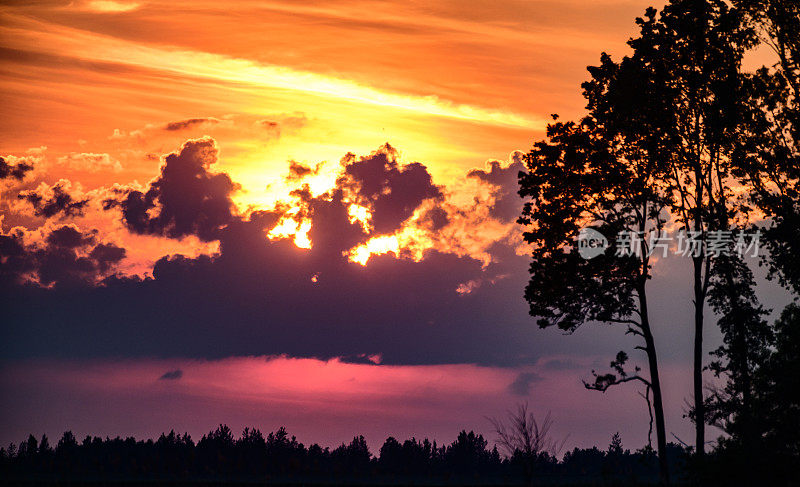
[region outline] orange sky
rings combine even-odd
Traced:
[[[551,112],[574,117],[582,108],[579,84],[585,77],[585,66],[598,60],[600,47],[622,54],[626,38],[634,32],[632,18],[642,12],[646,2],[605,1],[597,2],[238,2],[233,5],[199,1],[129,2],[105,1],[53,1],[26,5],[25,1],[0,7],[0,103],[5,113],[0,119],[0,154],[36,159],[36,184],[69,180],[73,189],[86,193],[115,185],[145,184],[157,174],[161,156],[177,149],[188,138],[209,135],[216,140],[221,154],[214,170],[227,172],[242,188],[233,198],[243,213],[253,208],[270,208],[294,187],[283,182],[290,159],[312,165],[329,161],[311,188],[321,192],[329,188],[336,175],[336,162],[348,152],[366,155],[388,141],[399,151],[403,162],[421,161],[439,184],[458,186],[468,168],[481,166],[489,159],[506,160],[513,150],[525,150],[542,132]],[[129,235],[102,212],[89,212],[83,222],[99,228],[129,249],[127,264],[141,271],[162,255],[179,251],[188,254],[213,252],[216,247]],[[6,211],[3,227],[40,225]],[[194,119],[198,122],[177,130],[164,130],[171,123]],[[399,245],[394,241],[373,246],[379,252]],[[278,230],[295,232],[298,224],[292,222]]]
[[[240,2],[222,7],[219,2],[158,2],[74,1],[0,6],[0,38],[3,42],[0,100],[5,112],[0,123],[0,154],[20,154],[32,147],[46,146],[49,161],[71,153],[106,153],[122,165],[118,174],[82,171],[56,164],[51,173],[80,180],[85,186],[150,179],[155,164],[144,155],[171,151],[188,136],[209,131],[220,143],[225,162],[220,167],[254,192],[261,191],[270,178],[284,171],[288,158],[307,161],[338,160],[345,152],[367,153],[387,141],[400,149],[408,160],[423,160],[442,182],[464,168],[479,165],[488,158],[505,158],[511,150],[527,148],[553,111],[572,117],[583,108],[578,86],[588,65],[598,59],[600,48],[620,52],[646,2],[384,2]],[[111,137],[198,116],[233,121],[223,136],[223,127],[139,138]],[[256,120],[286,117],[299,114],[305,123],[276,134],[261,134],[249,127]]]

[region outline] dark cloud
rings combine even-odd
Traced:
[[[97,231],[83,232],[73,225],[62,225],[49,231],[42,241],[26,242],[26,236],[23,231],[17,228],[6,234],[0,233],[0,285],[12,286],[31,281],[43,286],[51,286],[71,288],[95,285],[110,270],[125,257],[125,250],[113,244],[105,243],[95,244]]]
[[[255,212],[245,218],[233,214],[229,196],[235,186],[226,175],[207,171],[218,155],[212,139],[189,140],[179,151],[166,157],[159,176],[145,192],[129,192],[110,204],[121,208],[124,221],[132,231],[178,237],[189,233],[219,241],[219,254],[192,258],[180,255],[163,257],[155,263],[150,278],[107,276],[125,250],[65,231],[45,240],[48,254],[63,272],[45,269],[43,257],[11,235],[0,240],[4,260],[37,276],[43,284],[54,283],[53,289],[3,284],[0,302],[7,319],[0,332],[0,357],[56,356],[61,357],[178,357],[215,358],[246,355],[280,355],[352,361],[391,364],[474,363],[489,365],[535,364],[542,354],[562,353],[569,341],[543,339],[530,319],[522,295],[527,279],[527,257],[518,255],[509,243],[499,242],[490,248],[491,263],[430,248],[418,261],[389,254],[373,255],[366,267],[348,260],[347,251],[381,232],[392,232],[426,201],[437,201],[442,195],[422,163],[399,164],[395,150],[387,146],[366,157],[347,156],[342,162],[343,177],[332,191],[315,197],[305,186],[295,192],[302,218],[310,222],[311,249],[299,249],[291,239],[266,239],[265,234],[285,215],[286,208]],[[368,231],[349,217],[348,208],[354,198],[373,209],[375,229]],[[425,224],[436,228],[445,225],[448,214],[428,209]],[[72,275],[74,282],[102,281],[102,285],[81,288],[80,293],[65,284]],[[467,282],[483,283],[466,295],[456,291]]]
[[[475,169],[468,173],[468,177],[476,178],[495,187],[494,194],[495,202],[490,209],[490,214],[501,221],[506,222],[515,221],[520,215],[523,201],[518,194],[518,174],[526,169],[522,160],[523,154],[518,151],[511,155],[509,164],[505,166],[499,161],[489,161],[489,170]]]
[[[376,365],[380,364],[380,356],[375,355],[373,356],[369,356],[365,354],[359,354],[355,355],[348,355],[339,357],[339,360],[345,363],[359,364],[368,365]]]
[[[501,364],[534,363],[539,355],[521,340],[508,340],[521,326],[528,327],[524,306],[516,306],[515,320],[503,309],[499,315],[486,305],[497,291],[505,297],[522,294],[513,287],[495,290],[488,285],[463,298],[455,290],[459,284],[482,275],[480,261],[431,251],[421,263],[386,255],[373,257],[366,268],[348,261],[340,253],[298,249],[290,240],[264,241],[264,227],[250,222],[236,222],[222,232],[222,253],[217,257],[165,257],[155,264],[152,279],[108,278],[103,286],[83,289],[80,294],[58,289],[16,288],[3,293],[8,320],[0,346],[0,356],[51,355],[76,357],[145,356],[216,358],[234,355],[281,355],[322,358],[382,356],[385,364],[468,363]]]
[[[56,247],[72,249],[85,246],[90,245],[95,241],[95,236],[92,234],[83,235],[76,227],[64,225],[54,230],[46,237],[47,243]]]
[[[449,224],[450,218],[446,210],[440,207],[434,207],[425,212],[422,219],[422,224],[433,232],[437,232]]]
[[[431,176],[424,165],[416,162],[400,166],[398,162],[398,152],[391,146],[387,144],[369,156],[357,158],[354,154],[348,154],[342,161],[344,167],[344,174],[338,181],[339,186],[356,197],[356,202],[369,205],[372,210],[372,223],[376,233],[389,233],[399,228],[401,223],[411,216],[425,199],[441,199],[443,195],[439,187],[433,184]]]
[[[0,340],[0,356],[24,354],[90,357],[105,356],[170,356],[216,358],[233,355],[279,355],[374,362],[375,355],[385,364],[476,363],[509,365],[535,362],[539,355],[522,340],[508,338],[530,328],[521,296],[525,279],[501,279],[498,286],[486,285],[465,297],[455,291],[461,283],[507,271],[495,263],[484,269],[478,260],[430,250],[420,262],[388,255],[374,256],[366,267],[349,261],[343,252],[367,238],[360,225],[351,223],[341,189],[331,194],[308,200],[307,212],[312,222],[311,237],[314,244],[310,250],[298,249],[290,239],[267,240],[264,233],[281,217],[280,212],[257,212],[245,220],[235,218],[219,231],[220,255],[195,257],[173,256],[160,259],[153,268],[152,278],[141,279],[110,277],[99,287],[85,288],[79,294],[63,289],[13,288],[3,295],[9,302],[9,325],[4,328],[5,340]],[[98,245],[80,255],[93,261],[93,269],[100,269],[105,248]],[[525,262],[510,250],[500,257],[516,259],[515,268],[524,269]],[[500,302],[499,313],[486,303]]]
[[[311,221],[311,228],[309,232],[309,236],[314,246],[312,250],[327,259],[342,260],[345,252],[368,239],[369,235],[365,232],[360,224],[356,222],[351,222],[348,213],[348,205],[345,201],[344,193],[339,188],[330,193],[307,201],[307,214]]]
[[[230,195],[238,188],[227,174],[209,172],[210,166],[217,161],[218,152],[216,142],[210,137],[191,139],[184,143],[178,152],[167,155],[161,169],[161,175],[149,184],[148,190],[144,192],[133,190],[127,191],[118,199],[108,199],[104,203],[106,209],[117,207],[121,209],[125,225],[134,233],[161,235],[174,238],[195,235],[204,241],[217,240],[219,230],[233,220],[234,208]]]
[[[32,165],[24,162],[20,162],[16,164],[10,164],[2,157],[0,157],[0,179],[12,178],[19,181],[23,180],[26,174],[33,169]]]
[[[164,130],[169,131],[179,131],[196,126],[206,124],[217,124],[222,121],[218,119],[213,117],[204,117],[202,118],[193,118],[177,121],[167,123],[164,127]]]
[[[535,373],[529,372],[521,372],[516,378],[507,388],[510,393],[521,396],[525,396],[529,395],[532,384],[541,381],[542,377]]]
[[[302,179],[307,176],[313,174],[318,174],[321,165],[318,165],[314,168],[302,163],[292,160],[291,160],[289,164],[289,173],[287,177],[286,176],[287,181],[296,181]]]
[[[22,191],[18,194],[18,198],[29,203],[33,208],[35,215],[47,218],[58,216],[59,214],[63,217],[78,216],[82,215],[89,202],[89,198],[75,198],[69,191],[69,182],[64,180],[60,180],[51,187]]]
[[[0,231],[0,263],[0,282],[16,281],[25,273],[33,269],[32,261],[23,242],[23,236],[21,232],[17,231],[13,231],[8,234],[4,234]]]
[[[94,260],[99,271],[105,273],[112,267],[124,259],[126,255],[126,250],[113,244],[108,244],[100,243],[93,248],[89,253],[89,257]]]
[[[183,371],[180,369],[174,369],[176,370],[171,370],[164,373],[159,379],[160,380],[177,380],[181,379],[183,375]]]
[[[220,231],[220,255],[195,257],[173,256],[159,259],[149,279],[110,277],[99,287],[84,288],[78,293],[63,289],[12,288],[2,294],[8,318],[0,345],[0,356],[42,356],[91,357],[144,356],[216,358],[234,355],[282,355],[326,359],[341,357],[350,362],[376,362],[369,357],[381,356],[381,364],[475,363],[501,365],[534,364],[544,344],[532,348],[534,328],[527,319],[523,296],[525,259],[515,255],[512,249],[497,249],[498,262],[485,267],[475,259],[430,251],[418,262],[389,255],[374,256],[365,267],[347,260],[342,251],[365,237],[359,226],[348,222],[345,202],[335,196],[330,200],[311,200],[313,248],[298,249],[291,240],[266,240],[264,234],[281,215],[267,211],[252,215],[248,221],[235,220]],[[514,276],[487,283],[465,297],[455,291],[463,282],[505,274],[511,266],[520,271]],[[101,246],[83,255],[93,260],[95,269],[100,267]]]

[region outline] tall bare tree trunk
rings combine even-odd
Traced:
[[[648,360],[650,379],[650,384],[653,394],[653,406],[656,428],[660,484],[665,485],[669,483],[669,474],[666,450],[666,436],[662,394],[659,375],[656,348],[651,330],[649,320],[647,300],[643,283],[641,284],[638,291],[640,305],[642,332],[645,343],[645,347]]]
[[[704,455],[705,435],[705,414],[703,388],[703,312],[705,297],[702,272],[703,268],[703,257],[694,257],[694,302],[695,307],[694,328],[694,358],[693,363],[694,401],[696,428],[696,437],[695,441],[697,457],[702,459]]]
[[[706,288],[704,284],[703,268],[704,258],[701,251],[700,255],[693,256],[694,272],[694,301],[695,311],[694,322],[693,379],[696,437],[695,442],[698,461],[703,461],[705,447],[705,416],[703,392],[703,316]],[[703,233],[704,189],[705,181],[702,157],[702,137],[700,129],[701,121],[696,118],[695,132],[697,137],[695,169],[695,198],[694,231]],[[707,35],[707,9],[706,0],[696,0],[694,4],[696,21],[695,46],[696,63],[699,68],[705,67],[705,47]],[[694,117],[703,117],[700,113]],[[713,190],[709,186],[709,194]],[[706,278],[709,270],[706,268]],[[695,84],[695,90],[699,87]]]

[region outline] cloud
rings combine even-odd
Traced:
[[[91,259],[95,261],[97,269],[102,273],[105,273],[115,265],[123,260],[127,254],[126,249],[119,247],[114,244],[108,244],[100,243],[95,246],[88,255]]]
[[[510,393],[520,396],[525,396],[529,395],[532,384],[543,380],[542,377],[535,373],[531,372],[520,372],[512,383],[510,383],[507,389]]]
[[[165,372],[159,379],[160,380],[177,380],[181,379],[183,375],[183,371],[180,369],[176,369]]]
[[[490,171],[471,170],[463,180],[452,183],[447,187],[437,187],[439,195],[422,201],[409,218],[391,235],[378,235],[349,252],[351,259],[364,264],[371,256],[388,252],[420,260],[428,249],[434,249],[479,260],[485,267],[495,260],[492,248],[499,242],[512,246],[521,255],[529,253],[521,239],[521,229],[515,222],[517,213],[521,208],[521,200],[516,194],[518,184],[516,177],[519,167],[513,158],[519,153],[513,153],[507,165],[497,161],[489,161]],[[483,278],[463,283],[460,287],[462,294],[467,294],[481,285]]]
[[[337,359],[343,363],[355,364],[372,365],[380,365],[382,358],[379,354],[374,355],[360,354],[352,355],[342,356]]]
[[[465,297],[459,296],[455,287],[486,272],[476,260],[431,251],[420,263],[388,255],[375,256],[365,268],[326,248],[298,249],[291,240],[265,241],[263,224],[250,221],[233,223],[222,231],[220,255],[191,258],[176,256],[161,258],[154,267],[151,279],[109,278],[99,287],[89,287],[76,294],[57,289],[14,288],[3,291],[10,304],[0,355],[62,355],[82,357],[115,356],[177,356],[207,358],[258,354],[321,358],[382,356],[382,364],[465,363],[499,364],[534,363],[538,355],[525,340],[508,340],[510,336],[529,326],[523,305],[497,310],[486,308],[494,297],[520,295],[523,282],[504,280],[502,289],[486,285]],[[54,278],[42,278],[44,285]]]
[[[96,243],[97,231],[82,232],[76,225],[45,226],[35,231],[27,231],[19,227],[13,228],[7,233],[0,231],[0,261],[4,262],[0,270],[0,284],[5,286],[32,282],[44,286],[68,287],[87,286],[95,285],[125,257],[125,250],[111,243]]]
[[[212,125],[221,123],[221,120],[213,117],[205,117],[203,118],[193,118],[167,123],[163,128],[167,131],[177,131],[200,125]]]
[[[150,123],[131,129],[114,128],[108,139],[124,147],[131,142],[135,142],[138,148],[145,144],[149,147],[167,147],[175,143],[177,136],[184,140],[188,134],[193,136],[212,135],[218,138],[251,138],[257,140],[272,140],[280,138],[284,134],[293,134],[307,125],[309,119],[301,112],[269,114],[266,119],[254,115],[228,114],[217,116],[190,117],[159,123]]]
[[[84,235],[74,226],[64,225],[50,232],[46,239],[47,243],[56,247],[72,249],[92,244],[95,240],[95,236],[91,234]]]
[[[217,162],[218,152],[216,142],[210,136],[186,141],[178,151],[167,155],[161,167],[161,174],[149,184],[146,191],[130,190],[124,193],[117,199],[107,199],[105,203],[106,209],[119,208],[122,212],[123,220],[128,229],[134,233],[160,235],[175,238],[194,235],[205,241],[217,240],[220,229],[232,221],[235,209],[230,195],[238,188],[227,174],[210,172],[210,166]]]
[[[400,166],[398,162],[399,153],[392,146],[386,144],[369,156],[358,158],[351,153],[343,159],[344,173],[337,182],[347,196],[352,202],[368,208],[371,213],[371,225],[376,233],[387,233],[398,229],[401,223],[412,216],[413,212],[427,199],[441,199],[443,195],[439,187],[433,184],[431,176],[424,164],[416,162]]]
[[[142,138],[144,134],[144,129],[150,129],[153,127],[149,125],[143,129],[138,129],[127,132],[118,128],[114,129],[112,134],[107,138],[110,140],[118,140],[116,141],[124,140],[130,138]]]
[[[6,332],[14,351],[0,345],[0,356],[11,353],[64,354],[83,356],[166,356],[215,357],[235,355],[285,355],[389,364],[460,363],[508,364],[534,363],[539,355],[517,339],[515,347],[507,348],[508,336],[527,326],[525,305],[506,306],[497,314],[486,307],[494,298],[521,295],[525,278],[500,279],[509,266],[524,270],[524,260],[503,244],[492,251],[497,259],[488,265],[468,255],[425,246],[417,257],[399,248],[393,253],[374,254],[366,267],[349,259],[350,250],[374,238],[391,237],[396,230],[438,232],[449,226],[448,212],[441,204],[445,195],[421,163],[400,164],[398,151],[387,145],[366,156],[347,155],[341,162],[341,174],[333,188],[315,196],[303,182],[291,199],[272,210],[261,210],[242,215],[234,212],[229,197],[235,186],[226,174],[209,172],[218,155],[213,138],[192,139],[164,159],[160,175],[140,191],[125,189],[109,205],[120,208],[122,222],[131,232],[179,238],[189,234],[220,241],[217,255],[165,256],[154,264],[151,278],[113,276],[114,266],[104,267],[107,256],[114,263],[124,252],[88,242],[75,250],[76,256],[91,260],[91,271],[104,273],[101,285],[68,296],[62,289],[12,288],[9,295],[17,298]],[[308,229],[309,248],[298,248],[296,234],[277,235],[270,232],[294,218]],[[460,284],[477,280],[484,283],[466,296],[458,293]],[[34,330],[48,330],[46,339],[32,340]],[[366,214],[354,216],[352,208],[365,208]],[[60,315],[58,330],[48,316]]]
[[[523,199],[517,194],[518,186],[518,174],[525,171],[523,160],[524,154],[517,150],[510,155],[508,164],[504,165],[501,161],[494,160],[487,162],[488,170],[482,169],[473,169],[468,173],[468,177],[475,178],[489,184],[494,187],[493,196],[494,200],[490,207],[490,214],[502,221],[506,222],[515,221],[521,212]]]
[[[287,132],[292,133],[304,127],[308,124],[308,119],[304,113],[300,112],[295,112],[288,114],[284,113],[269,116],[269,118],[261,119],[254,122],[255,126],[266,130],[272,136],[277,138],[281,136],[283,132]]]
[[[41,183],[36,189],[18,192],[18,198],[30,204],[34,211],[34,215],[46,218],[51,218],[60,215],[62,217],[81,216],[89,203],[89,199],[75,196],[71,193],[72,187],[72,182],[62,179],[50,186],[45,183]]]
[[[121,171],[122,167],[119,161],[114,159],[108,153],[77,153],[73,152],[68,155],[57,158],[58,163],[68,166],[70,169],[94,172],[109,170],[115,172]]]
[[[321,164],[319,164],[314,168],[302,163],[292,160],[289,163],[289,173],[286,177],[286,181],[298,181],[306,177],[306,176],[318,174],[321,168]]]
[[[155,235],[177,240],[193,236],[219,245],[212,254],[163,255],[145,277],[117,275],[127,250],[103,240],[101,233],[62,230],[58,233],[40,231],[39,238],[6,236],[7,254],[20,253],[26,266],[2,285],[9,318],[0,341],[0,356],[135,357],[182,357],[215,358],[240,355],[277,355],[391,364],[473,363],[487,365],[535,365],[543,350],[552,354],[558,350],[549,340],[536,340],[522,295],[526,280],[527,257],[517,254],[514,242],[507,238],[512,224],[494,220],[487,204],[497,201],[488,196],[461,203],[452,192],[434,183],[424,163],[401,163],[398,152],[388,144],[363,157],[350,154],[343,158],[331,189],[315,193],[303,178],[288,199],[269,209],[237,211],[229,199],[236,186],[226,174],[211,171],[219,156],[213,138],[190,139],[163,160],[159,175],[144,188],[118,187],[104,190],[107,207],[119,209],[120,224],[135,235]],[[44,272],[37,254],[42,249],[60,264],[61,272]],[[473,176],[465,180],[490,196],[497,188]],[[369,262],[353,260],[352,250],[368,246]],[[52,289],[13,285],[21,282],[37,283]],[[83,284],[81,292],[71,292],[69,284]],[[389,241],[393,246],[378,248],[373,243]]]
[[[15,164],[11,164],[2,157],[0,157],[0,179],[12,178],[20,181],[24,179],[26,174],[33,169],[33,165],[23,161]]]
[[[93,0],[86,3],[85,9],[100,13],[121,13],[133,11],[139,8],[140,3],[133,2],[127,3],[110,0]]]

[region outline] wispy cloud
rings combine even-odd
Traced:
[[[106,13],[112,13],[127,12],[135,10],[140,7],[140,3],[133,3],[119,2],[111,0],[94,0],[86,3],[86,9],[97,12]]]
[[[540,129],[546,124],[543,119],[491,108],[453,102],[435,95],[425,96],[406,94],[382,90],[351,80],[282,66],[258,63],[252,60],[205,52],[152,47],[85,31],[12,16],[17,24],[28,25],[26,29],[1,27],[0,31],[8,39],[16,39],[16,48],[29,49],[31,45],[50,46],[53,54],[72,57],[85,61],[117,63],[176,74],[187,77],[230,83],[255,89],[276,89],[289,90],[376,106],[394,108],[422,114],[494,125]]]

